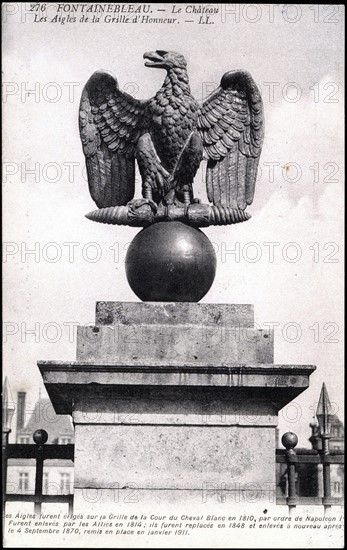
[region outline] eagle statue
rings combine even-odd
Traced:
[[[84,88],[81,99],[79,117],[80,134],[85,157],[90,193],[99,209],[86,215],[90,219],[104,223],[146,226],[158,221],[180,220],[195,227],[235,223],[247,220],[250,216],[244,209],[253,202],[259,159],[264,135],[264,121],[261,94],[251,75],[243,70],[230,71],[224,74],[218,87],[200,106],[191,93],[185,57],[177,53],[159,50],[144,54],[145,66],[166,69],[166,77],[160,90],[150,100],[138,100],[120,90],[116,79],[106,72],[98,71],[91,76]],[[208,199],[213,204],[203,204],[193,196],[193,180],[203,158],[207,160],[206,186]],[[137,162],[142,181],[142,199],[134,199],[135,187],[135,160]]]

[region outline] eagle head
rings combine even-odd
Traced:
[[[182,55],[175,52],[169,52],[161,50],[156,50],[156,51],[144,53],[143,57],[146,61],[145,62],[145,66],[149,67],[162,68],[168,70],[174,68],[186,68],[187,64],[185,59]]]

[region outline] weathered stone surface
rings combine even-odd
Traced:
[[[115,326],[83,327],[77,327],[77,360],[95,362],[118,362],[127,358],[131,360],[140,360],[145,363],[157,360],[171,364],[180,365],[197,362],[217,366],[231,363],[273,363],[274,344],[273,339],[273,331],[249,328],[196,326],[192,325],[157,325],[145,324],[134,326],[120,324]]]
[[[75,512],[82,510],[91,488],[98,493],[94,502],[102,506],[132,498],[145,503],[202,502],[204,496],[241,502],[263,502],[266,507],[275,501],[275,433],[278,411],[309,386],[309,376],[316,368],[311,365],[273,365],[273,333],[253,328],[253,306],[230,306],[225,304],[119,303],[97,303],[96,327],[78,328],[77,362],[42,361],[38,363],[46,388],[57,413],[72,415],[75,427]]]
[[[119,490],[125,499],[131,487],[139,491],[138,499],[155,502],[165,497],[171,502],[179,498],[201,499],[204,492],[209,499],[217,494],[216,488],[229,488],[229,498],[248,499],[251,486],[253,499],[266,500],[273,489],[272,480],[275,464],[274,443],[277,412],[270,403],[253,400],[245,401],[237,399],[230,401],[226,399],[210,400],[208,396],[189,399],[170,393],[167,400],[158,392],[156,396],[150,395],[141,399],[75,399],[73,418],[75,426],[76,447],[75,466],[76,470],[75,487],[81,490],[96,486],[104,503],[112,495],[117,498]],[[98,468],[92,467],[97,462]]]
[[[255,515],[255,507],[262,505],[257,515],[262,516],[264,507],[273,506],[276,501],[274,486],[270,483],[263,488],[258,484],[244,484],[225,482],[220,485],[206,481],[199,489],[163,489],[159,490],[153,489],[143,489],[130,482],[124,490],[115,484],[113,488],[100,488],[96,485],[92,488],[74,488],[74,510],[89,513],[92,505],[94,513],[100,512],[118,514],[121,507],[121,512],[128,512],[129,516],[134,513],[134,508],[139,506],[150,515],[167,515],[166,522],[176,505],[176,517],[206,515],[213,509],[211,513],[230,516],[230,513],[239,517],[251,506],[251,513]],[[205,536],[201,542],[201,547],[206,547],[206,528],[200,534]],[[287,515],[287,506],[279,509],[283,515]],[[312,514],[312,505],[307,512]],[[317,514],[322,513],[319,508]],[[157,505],[162,508],[153,508]]]
[[[257,427],[251,426],[247,428],[212,426],[186,426],[154,425],[150,426],[144,425],[96,425],[76,424],[75,429],[76,446],[78,450],[75,454],[75,486],[79,488],[97,486],[103,488],[119,487],[124,488],[131,482],[144,489],[201,489],[203,483],[214,483],[220,485],[224,482],[257,483],[261,486],[275,480],[275,427]]]
[[[163,395],[163,392],[151,393],[146,396],[107,398],[101,399],[97,396],[76,398],[72,415],[75,424],[148,425],[180,425],[185,426],[189,425],[212,426],[258,426],[277,426],[277,411],[273,404],[257,399],[243,400],[235,397],[231,400],[225,395],[219,394],[218,399],[214,395],[208,396],[197,395],[192,392],[185,395],[171,392]]]
[[[208,325],[230,327],[230,326],[241,327],[254,327],[254,306],[249,304],[216,304],[184,302],[96,302],[96,325],[108,325],[123,324],[127,325],[156,324],[185,324],[203,326]]]
[[[148,366],[141,361],[123,360],[120,364],[79,362],[39,361],[38,363],[44,383],[56,412],[60,414],[72,414],[75,398],[90,397],[123,397],[126,391],[135,398],[139,395],[146,395],[150,398],[152,389],[156,388],[162,392],[162,399],[166,399],[167,393],[183,394],[187,391],[194,391],[204,398],[213,396],[231,400],[240,395],[245,400],[256,398],[260,401],[266,400],[279,409],[292,400],[309,386],[309,376],[316,368],[311,365],[234,364],[209,367],[203,364],[186,364],[182,366],[174,366],[157,361]]]

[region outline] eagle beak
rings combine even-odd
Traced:
[[[151,67],[164,68],[166,67],[163,56],[158,51],[154,51],[152,52],[148,52],[144,53],[143,58],[146,60],[145,65],[147,67]]]

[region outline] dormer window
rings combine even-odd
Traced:
[[[22,435],[17,437],[17,443],[20,444],[29,444],[30,442],[30,436],[28,435]]]
[[[70,444],[72,443],[72,439],[71,436],[61,436],[59,439],[58,443],[62,445]]]

